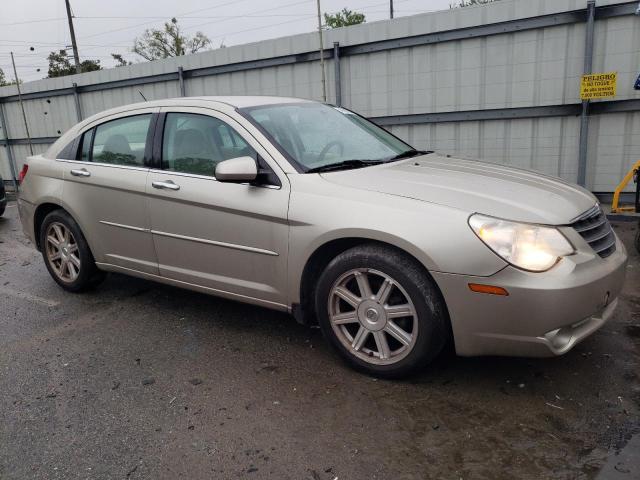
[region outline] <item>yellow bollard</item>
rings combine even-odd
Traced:
[[[615,190],[612,203],[611,212],[614,213],[631,212],[635,211],[635,206],[618,206],[620,193],[622,192],[627,185],[633,178],[636,171],[640,171],[640,160],[638,160],[627,173]],[[640,181],[640,178],[637,180]]]

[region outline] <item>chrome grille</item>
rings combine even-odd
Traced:
[[[616,249],[616,242],[615,235],[611,226],[600,206],[596,205],[576,219],[571,225],[585,240],[600,257],[605,258],[612,254]]]

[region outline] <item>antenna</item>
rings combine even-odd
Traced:
[[[144,100],[144,101],[148,101],[141,91],[139,89],[138,92],[140,95]]]

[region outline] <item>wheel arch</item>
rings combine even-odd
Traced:
[[[34,212],[33,227],[35,245],[38,250],[41,250],[40,238],[41,230],[42,225],[45,218],[48,214],[56,210],[64,210],[66,211],[63,207],[56,203],[50,202],[44,202],[37,206]]]
[[[59,200],[47,199],[38,204],[34,212],[33,219],[33,230],[35,243],[38,250],[41,250],[40,239],[40,230],[43,222],[46,216],[53,211],[57,210],[61,210],[68,214],[78,225],[93,255],[93,248],[86,236],[84,228],[70,209]]]
[[[313,325],[317,323],[313,294],[313,288],[321,274],[332,259],[343,252],[360,245],[372,244],[393,250],[406,256],[413,261],[432,282],[443,303],[449,325],[451,331],[447,303],[441,290],[425,263],[406,249],[382,240],[363,236],[351,236],[329,240],[316,248],[307,259],[301,274],[299,285],[299,304],[292,305],[292,310],[295,317],[300,323]]]

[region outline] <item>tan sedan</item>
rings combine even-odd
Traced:
[[[41,252],[52,278],[66,290],[77,292],[96,285],[107,272],[119,272],[292,313],[302,323],[318,323],[330,344],[354,367],[387,378],[409,374],[433,359],[451,341],[459,355],[511,355],[546,356],[562,354],[602,325],[613,314],[624,278],[626,254],[591,192],[556,178],[493,164],[450,158],[417,149],[349,110],[305,100],[273,97],[204,97],[156,101],[122,107],[97,114],[68,130],[45,154],[29,157],[22,171],[19,207],[24,230]]]

